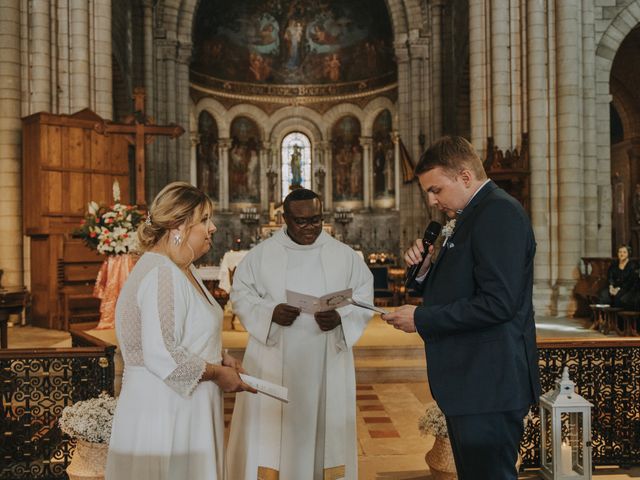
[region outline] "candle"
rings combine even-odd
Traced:
[[[563,442],[561,446],[560,465],[560,470],[561,474],[566,475],[573,475],[574,473],[572,463],[572,452],[571,447],[567,443]]]

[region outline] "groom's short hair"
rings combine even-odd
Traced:
[[[455,175],[464,169],[468,169],[473,172],[476,178],[482,180],[487,178],[482,161],[472,144],[464,138],[460,136],[443,136],[432,144],[421,156],[414,172],[416,176],[438,167]]]

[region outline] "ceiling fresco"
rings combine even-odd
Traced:
[[[333,86],[332,93],[343,87],[348,91],[370,89],[395,82],[396,67],[392,46],[392,31],[384,0],[316,1],[286,0],[243,0],[232,2],[225,0],[203,0],[198,10],[194,27],[194,53],[192,65],[192,81],[223,89],[237,88],[243,84],[258,87],[271,86],[316,85],[319,89],[310,94],[324,94],[323,86]]]

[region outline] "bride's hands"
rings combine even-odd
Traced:
[[[242,366],[241,361],[224,351],[222,357],[222,365],[228,367],[235,369],[239,373],[246,373]]]

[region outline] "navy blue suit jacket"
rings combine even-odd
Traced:
[[[433,396],[446,415],[463,415],[516,410],[536,403],[540,393],[534,317],[532,298],[535,240],[529,219],[519,202],[491,181],[482,187],[458,217],[454,231],[447,244],[441,251],[423,283],[423,305],[416,308],[414,319],[417,330],[425,343],[429,383]]]

